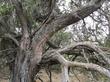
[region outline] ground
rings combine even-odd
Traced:
[[[89,81],[87,76],[83,74],[77,74],[77,76],[76,78],[74,74],[70,74],[70,81],[73,82],[91,82]],[[61,82],[60,76],[61,78],[61,73],[60,72],[52,71],[52,82]],[[49,82],[49,80],[48,76],[45,71],[46,70],[41,70],[39,74],[39,75],[43,81],[44,82]],[[0,80],[0,82],[10,82],[7,80]],[[41,82],[41,81],[37,79],[36,82]],[[77,77],[78,77],[78,78],[77,79]]]
[[[70,75],[70,78],[71,82],[88,82],[88,77],[82,74],[78,74],[77,77],[78,75],[78,79],[74,76],[76,75],[71,74],[73,75]],[[59,71],[59,73],[54,71],[52,73],[52,82],[61,82],[61,78],[60,80],[61,75]],[[39,75],[44,82],[49,82],[49,80],[48,76],[44,70],[40,72],[43,72]],[[35,81],[38,82],[42,82],[39,80]]]

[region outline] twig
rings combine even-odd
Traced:
[[[51,68],[48,64],[47,68],[48,67],[46,70],[46,72],[49,78],[50,82],[52,82],[52,75]]]

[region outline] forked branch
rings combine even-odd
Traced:
[[[102,56],[105,61],[109,64],[109,57],[108,59],[105,55],[104,57],[104,52],[98,47],[91,43],[87,42],[81,42],[76,44],[75,44],[65,48],[61,49],[48,51],[44,54],[43,59],[45,62],[48,62],[52,60],[57,61],[61,64],[62,72],[62,82],[69,82],[68,69],[68,67],[79,67],[88,69],[98,71],[100,73],[101,73],[106,76],[110,78],[110,71],[107,69],[99,65],[92,63],[87,62],[89,63],[86,63],[79,62],[71,61],[73,62],[66,60],[63,56],[63,54],[66,54],[64,53],[68,54],[68,53],[73,51],[74,53],[74,49],[81,49],[79,48],[89,50],[98,54],[100,54],[97,56]]]

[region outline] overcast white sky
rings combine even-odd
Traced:
[[[96,27],[96,22],[93,21],[93,19],[91,17],[87,17],[85,18],[86,25],[87,27],[95,28]],[[69,3],[71,0],[65,0],[67,2],[65,3],[65,8],[63,8],[62,6],[60,8],[62,12],[64,9],[67,9],[68,10],[69,9]],[[103,34],[102,34],[103,36],[101,38],[103,37],[103,38],[106,37],[106,33],[108,34],[108,30],[107,27],[104,27],[104,26],[100,26],[100,28],[103,28],[104,31]],[[71,32],[71,30],[72,29],[71,26],[68,26],[67,32]],[[98,15],[98,13],[97,12],[95,12],[96,15]],[[100,37],[99,38],[100,38]]]

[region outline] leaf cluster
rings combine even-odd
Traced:
[[[9,3],[3,3],[5,2],[1,3],[0,4],[0,16],[9,14],[11,10],[12,11],[13,10],[13,6],[9,5]]]

